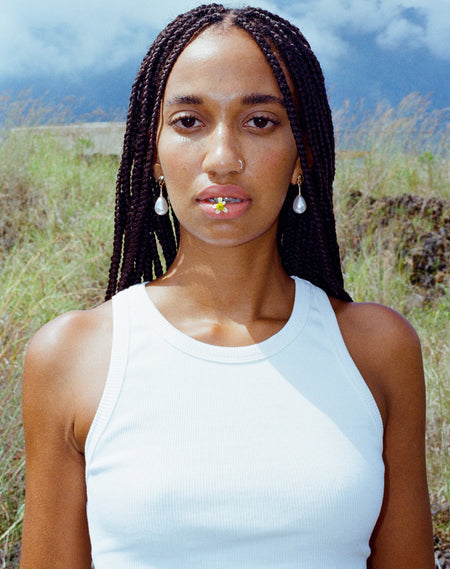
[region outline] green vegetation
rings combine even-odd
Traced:
[[[80,151],[85,147],[83,143],[69,151],[56,140],[42,133],[27,138],[6,134],[0,145],[0,271],[1,275],[0,296],[0,425],[0,564],[2,568],[2,549],[5,560],[13,557],[19,540],[23,513],[24,460],[20,405],[21,376],[24,350],[31,335],[46,321],[67,310],[92,306],[99,303],[104,296],[112,240],[115,176],[118,164],[118,158],[93,156],[85,157]]]
[[[449,301],[449,264],[450,198],[448,180],[448,131],[443,113],[430,112],[426,99],[411,94],[397,109],[381,105],[372,115],[356,121],[347,107],[336,113],[338,156],[335,197],[338,232],[347,287],[355,300],[368,300],[390,305],[406,316],[416,328],[422,340],[428,393],[428,470],[436,533],[444,544],[450,545],[448,507],[450,499],[450,460]],[[80,139],[70,150],[49,133],[36,131],[21,137],[5,128],[0,136],[0,377],[0,567],[15,567],[23,513],[24,460],[20,407],[21,376],[26,345],[33,332],[54,316],[70,309],[89,307],[101,302],[105,290],[112,239],[115,177],[118,157],[90,155],[90,140]],[[40,122],[38,117],[51,117],[51,112],[34,104],[12,109],[0,98],[0,118],[9,125],[18,123],[11,115],[18,114],[21,124]],[[23,120],[23,112],[33,112],[31,120]]]
[[[373,114],[363,117],[359,124],[346,107],[335,114],[338,150],[335,195],[336,221],[346,284],[354,299],[378,302],[392,307],[404,315],[415,327],[422,341],[427,391],[427,442],[430,495],[434,517],[435,533],[446,547],[450,547],[450,518],[449,514],[450,492],[450,282],[450,199],[448,142],[449,132],[448,111],[430,111],[427,99],[412,93],[395,109],[381,103]]]

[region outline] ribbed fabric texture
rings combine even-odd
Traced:
[[[90,431],[86,447],[87,510],[95,569],[365,569],[370,550],[368,542],[380,510],[383,494],[382,423],[375,401],[345,347],[332,307],[325,293],[305,280],[296,279],[296,294],[292,315],[281,331],[260,344],[241,347],[222,347],[201,343],[181,333],[163,318],[149,298],[144,285],[137,285],[113,297],[114,330],[111,363],[104,394]]]

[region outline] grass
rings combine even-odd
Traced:
[[[448,111],[431,111],[428,99],[412,94],[395,109],[382,104],[371,115],[351,114],[348,108],[341,109],[335,116],[338,150],[338,156],[335,186],[335,209],[345,282],[354,299],[378,302],[393,307],[409,319],[418,332],[422,343],[427,391],[427,466],[436,535],[450,548],[450,518],[449,514],[450,492],[450,336],[450,270],[450,200],[448,142],[449,128]]]
[[[0,221],[0,269],[2,276],[0,291],[0,403],[2,410],[0,418],[0,549],[6,559],[14,555],[15,547],[19,541],[23,511],[24,461],[20,408],[20,391],[24,349],[32,333],[45,322],[64,311],[91,306],[101,301],[108,269],[112,231],[112,213],[114,209],[114,190],[117,161],[109,157],[85,159],[78,146],[70,151],[60,146],[56,140],[44,135],[37,135],[27,140],[5,133],[0,148],[0,194],[2,205]]]
[[[382,104],[371,116],[345,107],[335,114],[338,154],[335,194],[336,217],[346,284],[355,300],[371,300],[392,306],[406,316],[417,329],[422,339],[428,396],[428,416],[427,433],[430,495],[434,510],[435,532],[443,542],[450,545],[448,507],[450,500],[450,463],[448,451],[450,439],[449,316],[449,276],[448,239],[450,211],[446,117],[430,109],[428,100],[413,94],[395,109]],[[81,140],[68,150],[47,132],[19,139],[5,127],[0,136],[0,269],[2,276],[0,287],[0,520],[0,567],[14,567],[20,536],[23,507],[24,461],[20,406],[20,392],[24,350],[31,335],[45,322],[64,311],[93,306],[102,300],[106,283],[112,239],[115,175],[118,163],[115,157],[86,156],[89,140]],[[51,120],[52,112],[31,101],[8,109],[8,101],[0,97],[0,117],[9,117],[2,124],[34,124]],[[57,109],[55,122],[60,122],[61,110]]]

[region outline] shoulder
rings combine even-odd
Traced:
[[[396,311],[381,305],[369,303],[347,303],[331,300],[344,340],[352,357],[378,404],[384,423],[383,456],[385,467],[385,492],[380,515],[371,539],[370,567],[379,569],[395,566],[399,568],[422,567],[433,567],[432,528],[426,477],[425,434],[426,404],[424,375],[420,343],[417,333],[408,321]]]
[[[385,306],[373,303],[347,303],[331,298],[331,303],[334,309],[343,338],[354,361],[372,392],[379,406],[384,419],[386,419],[390,409],[396,407],[401,401],[405,402],[415,397],[419,404],[424,398],[424,382],[420,340],[414,328],[404,317],[394,310]]]
[[[360,336],[362,341],[368,342],[371,350],[393,353],[392,352],[406,348],[416,350],[420,345],[419,339],[415,330],[408,320],[396,311],[386,306],[374,303],[343,302],[332,299],[332,303],[339,325],[347,335],[352,334]]]
[[[44,416],[50,428],[59,428],[60,432],[74,432],[79,424],[82,432],[80,437],[83,441],[96,410],[105,384],[110,358],[112,339],[112,311],[111,302],[109,301],[92,310],[68,312],[45,324],[35,335],[30,342],[25,359],[23,382],[23,411],[26,432],[37,425],[41,426]]]
[[[76,362],[80,356],[87,356],[87,352],[92,352],[101,344],[107,342],[107,338],[112,336],[112,313],[111,300],[93,309],[84,311],[74,311],[63,314],[45,324],[32,338],[28,347],[26,358],[26,364],[32,363],[38,366],[61,369]]]
[[[106,379],[112,332],[112,313],[110,303],[106,303],[92,310],[66,313],[45,324],[31,340],[26,356],[22,392],[26,461],[26,500],[22,555],[22,565],[29,567],[76,567],[90,567],[90,544],[85,513],[86,501],[84,445],[89,428],[96,411]]]

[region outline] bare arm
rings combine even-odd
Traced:
[[[356,304],[346,306],[338,318],[349,351],[375,397],[383,417],[385,428],[384,436],[385,492],[381,513],[371,539],[372,553],[367,566],[372,569],[434,569],[434,561],[431,516],[426,476],[425,451],[425,390],[420,343],[414,330],[406,320],[394,311],[380,305]]]
[[[25,364],[23,387],[23,406],[26,452],[26,488],[25,515],[20,569],[91,569],[90,543],[86,515],[85,464],[82,445],[101,393],[108,342],[102,339],[104,328],[95,317],[88,313],[69,313],[48,324],[36,334],[29,347]]]
[[[372,546],[371,569],[386,569],[395,565],[397,569],[435,569],[434,561],[431,517],[425,467],[425,390],[420,343],[414,331],[405,322],[392,322],[390,341],[390,349],[385,386],[387,406],[387,417],[384,441],[384,458],[386,470],[385,483],[385,496],[380,517],[372,538]]]

